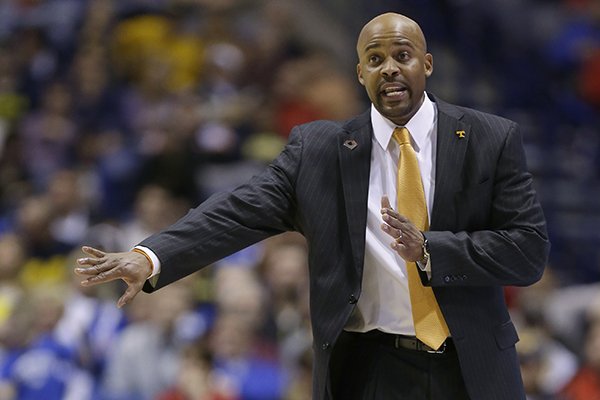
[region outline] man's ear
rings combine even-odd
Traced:
[[[365,85],[364,80],[362,74],[361,65],[359,64],[361,63],[357,64],[357,74],[358,80],[363,87]]]
[[[424,62],[425,68],[425,75],[428,79],[430,77],[433,71],[433,58],[431,54],[430,53],[426,53],[425,56],[425,64]]]

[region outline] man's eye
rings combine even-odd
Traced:
[[[399,54],[398,57],[399,60],[407,60],[411,57],[410,56],[408,52],[403,52]]]
[[[378,63],[380,61],[380,57],[375,55],[373,55],[369,57],[369,63],[374,64]]]

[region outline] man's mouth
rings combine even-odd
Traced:
[[[402,98],[405,94],[407,91],[407,87],[399,84],[386,84],[382,86],[381,94],[385,97],[391,99]]]

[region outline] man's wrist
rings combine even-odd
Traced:
[[[137,245],[132,249],[139,253],[144,255],[148,259],[149,259],[152,270],[150,275],[148,279],[152,278],[160,274],[161,268],[161,263],[159,259],[155,253],[149,248],[141,245]]]
[[[421,268],[423,268],[428,264],[430,256],[429,251],[429,246],[427,238],[422,233],[423,237],[422,250],[422,255],[421,259],[417,261],[417,262]]]
[[[148,263],[149,269],[148,274],[148,278],[151,276],[154,270],[154,266],[152,261],[148,254],[145,253],[145,252],[138,248],[133,248],[132,251],[141,255],[145,257]]]

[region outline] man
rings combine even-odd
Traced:
[[[151,292],[253,243],[283,231],[298,230],[309,243],[310,301],[314,340],[313,395],[314,399],[520,399],[525,397],[514,345],[518,339],[503,299],[502,285],[529,285],[541,277],[549,246],[542,212],[526,169],[518,125],[505,119],[448,104],[425,92],[425,84],[433,69],[432,55],[427,52],[425,39],[419,25],[405,16],[388,12],[367,23],[358,37],[358,78],[372,100],[371,110],[347,122],[318,121],[294,128],[283,152],[263,173],[231,192],[213,196],[168,229],[143,241],[133,252],[115,254],[84,247],[90,257],[80,259],[77,273],[87,276],[84,286],[122,278],[129,286],[117,304],[124,305],[142,289]]]

